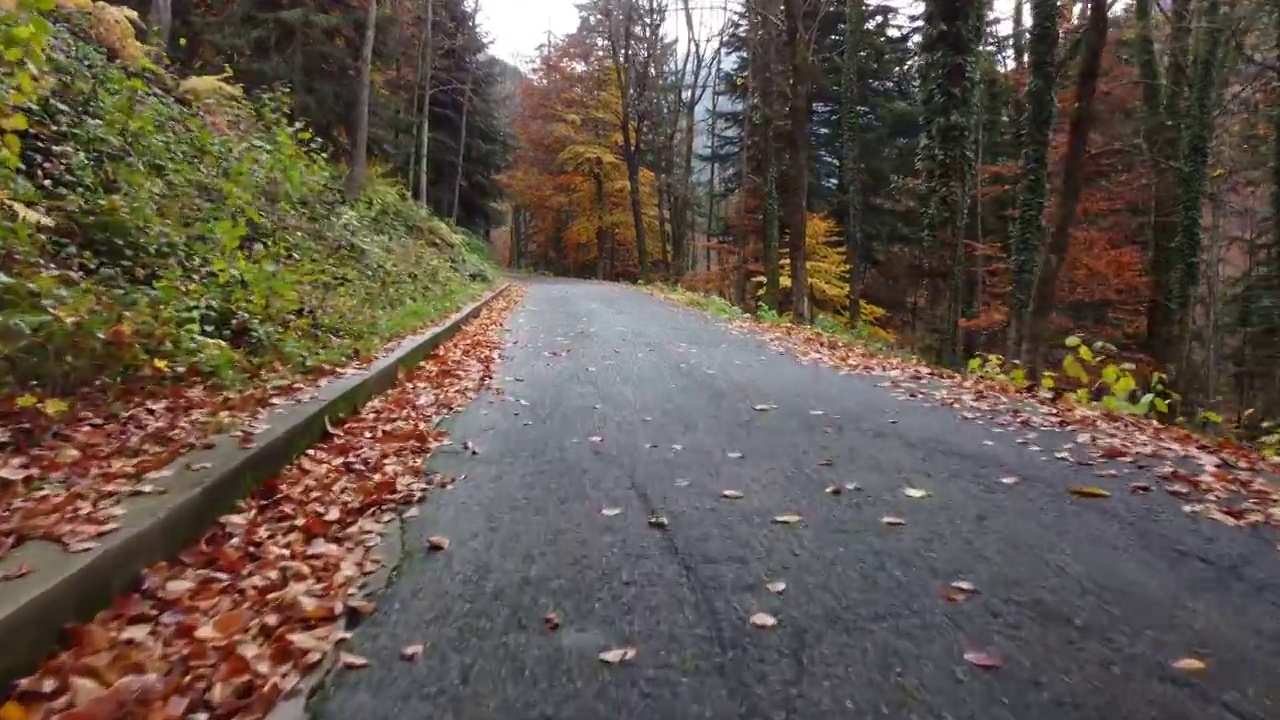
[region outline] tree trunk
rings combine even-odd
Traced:
[[[172,7],[171,0],[151,0],[147,22],[153,33],[153,45],[167,51],[171,35],[172,23]]]
[[[450,220],[456,225],[459,216],[460,194],[464,172],[464,163],[468,125],[469,107],[471,103],[470,80],[470,70],[468,70],[468,78],[465,84],[464,101],[461,117],[460,133],[455,168],[455,179],[451,209]]]
[[[791,309],[794,322],[807,324],[811,321],[806,250],[809,129],[811,112],[809,40],[804,25],[804,6],[801,0],[786,0],[786,31],[790,68],[788,184],[785,217],[788,232],[791,278]]]
[[[862,36],[865,22],[864,0],[847,0],[846,11],[845,45],[843,58],[841,96],[841,127],[843,154],[842,171],[846,200],[845,244],[849,283],[847,301],[850,321],[855,328],[861,321],[861,281],[859,269],[863,236],[863,195],[860,105]]]
[[[356,106],[353,121],[353,135],[349,169],[344,181],[344,192],[348,198],[356,198],[363,188],[367,171],[367,152],[369,128],[370,82],[372,60],[377,20],[377,0],[369,0],[366,24],[360,59]]]
[[[603,280],[605,276],[605,271],[607,260],[607,250],[606,241],[607,233],[604,220],[605,206],[605,198],[603,176],[603,163],[600,158],[596,158],[593,176],[595,195],[596,227],[595,233],[597,246],[597,266],[596,273],[597,279]]]
[[[1088,144],[1094,112],[1094,103],[1108,30],[1107,0],[1090,0],[1089,17],[1084,39],[1085,45],[1077,80],[1075,105],[1069,121],[1067,147],[1060,198],[1056,205],[1052,229],[1048,243],[1040,249],[1038,265],[1021,353],[1025,362],[1029,363],[1029,377],[1038,378],[1041,352],[1045,346],[1046,334],[1054,308],[1057,282],[1069,248],[1070,234],[1085,181]]]
[[[760,136],[757,142],[761,152],[762,177],[762,246],[765,281],[763,303],[774,311],[780,311],[779,206],[777,185],[779,161],[780,127],[778,120],[780,101],[777,54],[778,40],[769,11],[776,9],[777,5],[769,0],[756,0],[756,29],[752,54],[759,90],[758,103],[760,110]]]
[[[1023,126],[1022,177],[1018,201],[1018,211],[1012,235],[1011,250],[1011,285],[1009,303],[1009,356],[1014,356],[1023,347],[1024,323],[1028,309],[1044,232],[1043,214],[1046,206],[1049,144],[1054,121],[1056,101],[1056,68],[1059,33],[1060,9],[1058,0],[1031,0],[1032,22],[1029,44],[1030,74],[1027,87]]]
[[[426,4],[425,36],[425,61],[422,82],[423,88],[419,135],[418,203],[425,208],[429,206],[428,175],[429,166],[428,159],[429,154],[430,106],[432,91],[432,73],[434,57],[433,8],[435,0],[424,0]]]
[[[1179,190],[1178,232],[1176,238],[1174,258],[1174,305],[1177,315],[1175,357],[1186,357],[1192,319],[1192,307],[1200,277],[1200,253],[1202,242],[1201,220],[1207,169],[1215,123],[1214,111],[1220,50],[1223,33],[1221,26],[1221,0],[1206,0],[1203,17],[1204,35],[1196,58],[1191,101],[1186,120],[1187,126],[1178,178]]]

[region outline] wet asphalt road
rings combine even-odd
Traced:
[[[430,469],[466,477],[452,489],[435,493],[405,529],[408,555],[375,614],[357,630],[351,649],[372,659],[368,670],[342,671],[310,708],[321,720],[604,720],[914,718],[1005,720],[1280,719],[1280,558],[1273,537],[1183,515],[1176,500],[1160,493],[1093,500],[1068,496],[1069,484],[1106,484],[1087,469],[1047,460],[951,410],[897,399],[876,380],[800,363],[703,315],[623,287],[583,282],[539,280],[509,322],[507,357],[498,371],[501,394],[487,393],[448,423],[456,443],[470,440],[479,452],[437,452]],[[992,649],[1004,662],[998,671],[974,668],[961,657],[968,648]],[[963,577],[982,591],[962,604],[941,599],[945,583]],[[612,667],[596,659],[603,649],[628,644],[639,648],[633,661]],[[1208,661],[1207,673],[1179,673],[1169,663],[1190,654]],[[429,555],[421,548],[432,533],[452,539],[448,552]],[[781,623],[765,631],[747,624],[757,610],[775,614]],[[823,492],[831,483],[858,483],[863,490],[834,497]],[[426,643],[418,663],[399,660],[401,646]],[[770,518],[787,512],[803,516],[797,525],[775,525]],[[670,517],[665,531],[646,525],[654,510]],[[907,499],[904,485],[929,489],[931,498]],[[551,633],[542,617],[553,610],[564,625]],[[905,527],[885,527],[883,515],[904,517]],[[780,596],[765,588],[772,579],[788,583]],[[721,499],[725,488],[742,490],[743,500]],[[1024,479],[1012,487],[996,481],[1009,474]]]

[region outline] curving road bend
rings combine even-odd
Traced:
[[[1280,718],[1280,557],[1271,537],[1184,515],[1173,497],[1122,493],[1101,500],[1070,497],[1067,485],[1099,482],[1087,468],[1048,461],[952,410],[899,400],[876,380],[798,362],[705,316],[618,285],[539,279],[508,323],[509,346],[495,390],[449,421],[455,447],[435,454],[429,470],[467,477],[449,490],[435,493],[404,529],[408,552],[378,610],[355,634],[351,650],[371,658],[369,670],[341,671],[309,709],[320,720],[683,720],[760,720],[848,718],[1026,720],[1259,720]],[[633,659],[614,666],[600,662],[598,652],[626,644],[639,650]],[[979,590],[962,603],[942,598],[949,581],[970,580]],[[1003,667],[985,670],[964,661],[971,648],[998,655]],[[1184,655],[1206,660],[1207,671],[1187,674],[1169,666]],[[776,615],[778,626],[759,630],[747,621],[757,611]],[[447,552],[425,552],[429,534],[451,538]],[[402,646],[426,644],[416,663],[399,659]],[[834,496],[823,489],[848,483],[861,488]],[[669,518],[665,530],[648,526],[653,512]],[[903,486],[927,489],[928,498],[907,498]],[[781,514],[799,514],[799,524],[774,523]],[[900,528],[881,523],[886,514],[906,520]],[[543,619],[551,611],[561,620],[554,632]],[[1011,474],[1023,480],[1012,487],[996,480]],[[743,492],[741,500],[721,497],[728,487]],[[775,594],[765,584],[781,580],[787,588]]]

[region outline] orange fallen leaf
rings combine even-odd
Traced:
[[[447,550],[451,544],[448,537],[436,535],[427,538],[427,546],[430,551],[437,552],[441,552]]]
[[[726,489],[721,492],[721,496],[727,499],[741,499],[745,496],[741,491],[730,489]]]
[[[766,588],[771,592],[776,594],[780,594],[785,591],[787,587],[787,583],[783,581],[774,581],[766,584]]]
[[[16,567],[4,572],[0,572],[0,582],[18,579],[34,572],[34,566],[27,562],[23,562]]]
[[[882,523],[888,526],[904,526],[906,523],[905,519],[894,516],[885,516],[880,519]]]
[[[749,622],[752,626],[763,629],[770,628],[776,626],[779,622],[777,618],[770,614],[762,612],[758,612],[749,617]]]

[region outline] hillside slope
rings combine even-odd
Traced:
[[[483,242],[448,226],[413,203],[397,182],[375,177],[361,199],[348,203],[339,191],[342,173],[304,127],[290,120],[284,94],[249,98],[226,78],[174,78],[162,68],[163,58],[135,40],[136,16],[126,9],[79,0],[0,1],[0,124],[6,131],[0,160],[0,412],[57,416],[82,397],[139,385],[199,381],[231,387],[347,363],[370,355],[389,341],[425,326],[490,283],[496,275]]]

